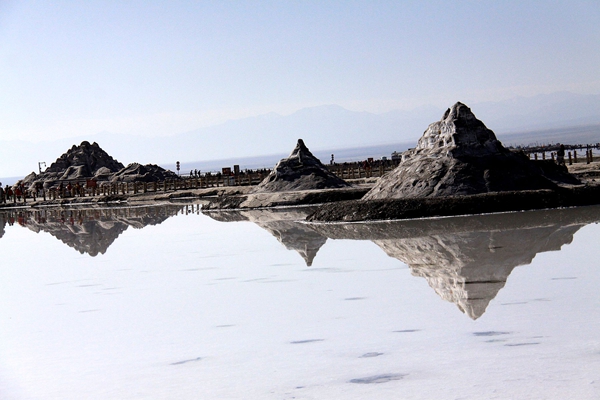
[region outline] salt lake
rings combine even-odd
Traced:
[[[197,205],[174,204],[152,207],[26,211],[0,212],[0,399],[517,399],[595,399],[600,397],[600,248],[600,207],[379,223],[310,225],[300,222],[308,211],[300,209],[237,211],[202,214]]]

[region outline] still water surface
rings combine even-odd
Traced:
[[[534,399],[595,399],[600,397],[600,245],[600,207],[428,220],[341,225],[309,225],[297,222],[306,214],[302,209],[201,214],[196,206],[170,205],[147,208],[0,213],[0,399]]]

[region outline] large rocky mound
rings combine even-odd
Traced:
[[[95,142],[92,144],[84,140],[79,146],[74,146],[62,155],[43,172],[40,174],[30,173],[23,181],[27,186],[31,186],[36,183],[42,183],[48,187],[59,181],[78,180],[94,178],[100,180],[106,180],[113,174],[124,168],[123,164],[114,159],[109,155]]]
[[[110,180],[114,182],[120,181],[125,182],[154,182],[163,181],[167,179],[179,179],[179,176],[173,172],[165,169],[157,165],[152,164],[142,165],[138,163],[132,163],[126,167],[111,176]]]
[[[84,140],[79,146],[74,146],[52,163],[40,177],[47,179],[51,178],[63,180],[85,178],[90,178],[95,176],[97,172],[101,171],[105,173],[108,171],[114,173],[124,168],[123,164],[114,159],[109,155],[95,142],[92,144]]]
[[[299,139],[297,145],[288,158],[281,159],[271,173],[255,188],[254,193],[295,191],[332,188],[342,188],[349,187],[350,185],[330,172],[309,150],[305,145],[302,139]]]
[[[32,187],[37,184],[43,184],[46,189],[56,185],[60,182],[71,181],[80,181],[88,179],[94,179],[100,182],[152,182],[163,181],[167,179],[179,179],[178,175],[157,165],[150,164],[144,165],[133,163],[125,167],[108,154],[96,143],[91,144],[85,140],[78,146],[74,146],[62,155],[41,174],[32,173],[21,181],[27,186]]]
[[[401,162],[395,170],[381,178],[375,186],[364,196],[363,200],[428,197],[440,197],[504,191],[550,189],[555,189],[558,182],[575,184],[580,182],[568,173],[566,167],[556,165],[551,162],[537,162],[530,160],[525,154],[512,152],[502,146],[492,131],[486,127],[482,121],[478,120],[466,105],[458,102],[447,110],[440,121],[430,124],[415,148],[403,153]]]

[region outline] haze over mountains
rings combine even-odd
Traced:
[[[3,162],[0,176],[23,176],[38,169],[38,161],[45,161],[47,166],[70,147],[83,141],[96,142],[114,158],[126,165],[132,162],[156,163],[169,168],[177,159],[183,163],[200,160],[216,160],[271,155],[277,160],[291,151],[298,138],[302,138],[318,157],[335,150],[389,144],[395,145],[399,151],[416,142],[430,123],[438,120],[446,109],[429,106],[421,107],[411,111],[392,111],[381,114],[351,111],[336,105],[324,105],[299,110],[292,114],[284,116],[273,113],[242,119],[166,137],[150,138],[106,132],[85,136],[38,143],[19,141],[0,141],[0,156],[3,161],[13,159],[10,164]],[[519,97],[504,101],[468,104],[474,114],[496,133],[500,141],[507,145],[564,141],[568,143],[594,143],[600,141],[600,95],[583,95],[564,92],[531,97]]]

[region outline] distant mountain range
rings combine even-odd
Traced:
[[[351,111],[336,105],[326,105],[302,109],[288,116],[273,113],[236,120],[168,137],[152,138],[109,133],[37,143],[18,141],[0,141],[1,176],[25,175],[38,169],[38,161],[45,161],[47,166],[73,145],[83,141],[96,142],[113,157],[124,164],[133,162],[154,163],[168,167],[178,160],[189,166],[191,161],[246,158],[255,156],[288,154],[294,147],[298,138],[302,138],[313,153],[326,154],[333,150],[377,146],[389,149],[405,150],[407,143],[415,143],[430,123],[440,119],[445,110],[430,106],[409,111],[392,111],[381,114]],[[565,92],[529,97],[519,97],[505,101],[468,104],[476,116],[486,124],[506,144],[525,144],[537,142],[600,142],[600,95],[582,95]]]

